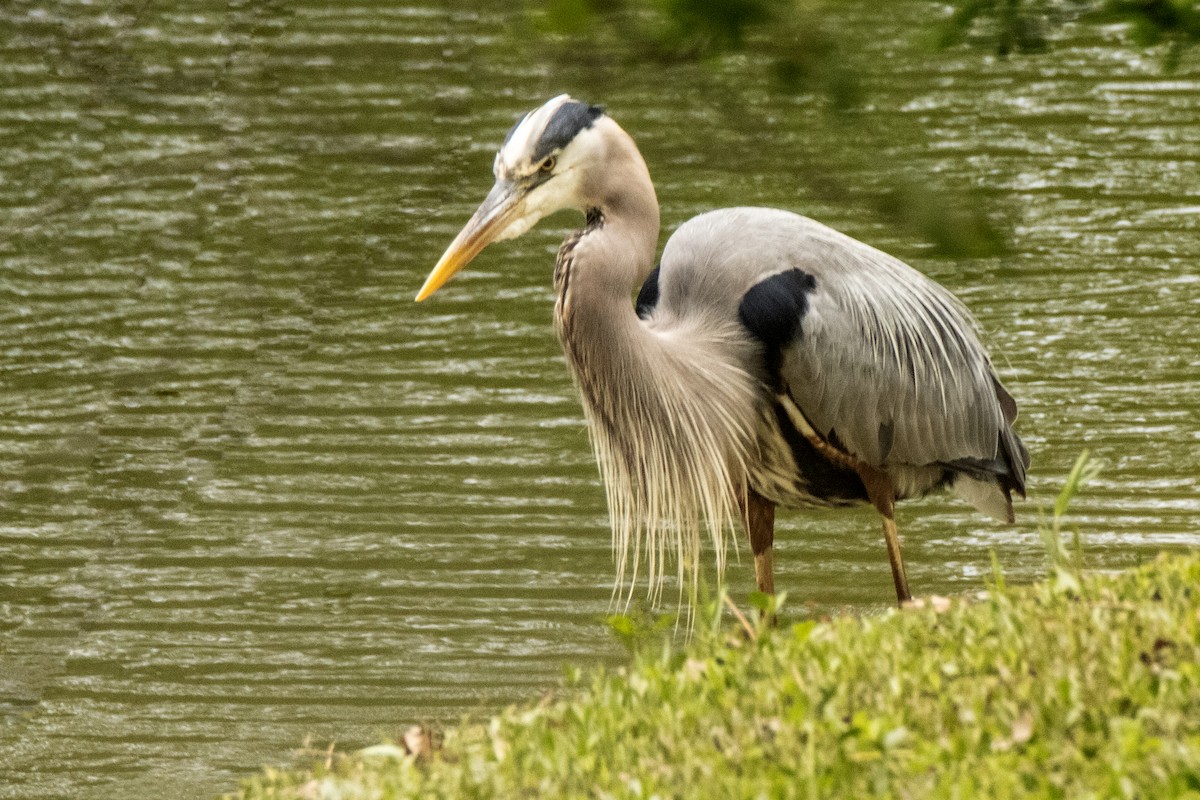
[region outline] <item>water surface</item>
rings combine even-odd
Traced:
[[[847,122],[831,122],[819,98],[781,99],[740,66],[633,69],[555,60],[504,2],[326,3],[47,4],[17,0],[0,11],[0,726],[6,755],[0,797],[205,796],[264,763],[286,763],[303,740],[362,746],[416,721],[442,722],[540,694],[557,683],[563,665],[621,658],[598,619],[608,610],[612,572],[603,500],[576,402],[550,329],[552,253],[575,219],[559,215],[520,241],[495,247],[428,304],[410,302],[432,263],[489,187],[491,154],[515,116],[563,90],[604,103],[640,144],[657,183],[666,231],[706,208],[749,203],[797,209],[905,258],[958,293],[978,315],[1005,380],[1023,408],[1019,428],[1034,455],[1031,496],[1014,531],[944,498],[906,504],[899,515],[914,590],[947,593],[978,589],[995,552],[1011,580],[1033,580],[1045,567],[1032,523],[1084,446],[1108,463],[1102,478],[1074,506],[1092,566],[1115,569],[1200,543],[1197,316],[1200,311],[1200,129],[1195,116],[1200,70],[1193,58],[1172,76],[1110,31],[1068,29],[1049,55],[998,61],[979,48],[929,54],[917,41],[932,8],[908,4],[887,20],[849,10],[844,21],[864,71],[866,106]],[[789,592],[789,616],[886,606],[893,591],[876,518],[867,510],[782,515],[776,584]],[[878,189],[897,179],[973,189],[1011,230],[1007,255],[947,259],[870,204]],[[727,575],[740,593],[752,582],[746,558]]]

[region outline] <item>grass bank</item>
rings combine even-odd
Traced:
[[[1200,798],[1200,555],[1166,557],[1128,573],[1084,575],[1057,570],[1057,578],[1032,587],[1007,588],[1000,579],[981,597],[925,604],[924,608],[773,629],[750,623],[751,635],[713,603],[690,644],[645,638],[627,668],[573,673],[561,698],[505,711],[485,722],[447,730],[435,755],[406,755],[404,746],[384,745],[298,771],[269,771],[246,781],[236,798],[708,797],[893,797],[932,798],[1079,797]]]

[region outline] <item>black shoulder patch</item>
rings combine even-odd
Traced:
[[[603,115],[604,111],[602,107],[574,101],[569,101],[560,106],[548,122],[534,149],[532,160],[535,164],[555,151],[565,147],[583,130],[590,128],[596,119]]]
[[[808,295],[815,290],[816,282],[813,276],[798,269],[791,269],[769,277],[751,287],[742,298],[738,311],[741,322],[764,346],[765,367],[770,381],[779,385],[783,347],[801,335],[803,318],[808,309]]]
[[[815,277],[798,269],[792,269],[772,276],[752,286],[743,297],[739,305],[739,318],[748,330],[766,345],[773,347],[781,347],[800,334],[802,320],[808,308],[808,295],[815,290]]]
[[[636,301],[636,313],[642,319],[647,319],[653,311],[659,299],[659,287],[658,283],[660,267],[654,267],[639,291]]]

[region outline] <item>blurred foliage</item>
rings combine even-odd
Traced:
[[[934,41],[941,47],[952,46],[977,33],[985,39],[994,41],[997,54],[1004,56],[1013,52],[1032,53],[1048,50],[1048,33],[1056,26],[1072,20],[1102,24],[1127,23],[1133,42],[1145,48],[1165,44],[1164,69],[1171,71],[1177,67],[1185,49],[1200,40],[1200,13],[1195,0],[958,0],[950,16],[935,28]]]
[[[1043,52],[1047,46],[1046,33],[1049,10],[1047,2],[1040,0],[960,0],[950,17],[937,27],[935,33],[936,45],[946,47],[959,43],[978,25],[987,25],[991,28],[989,38],[994,39],[997,54],[1005,56],[1014,51],[1024,53]]]
[[[806,117],[806,123],[830,126],[843,146],[833,151],[799,153],[794,174],[817,196],[857,203],[876,212],[879,217],[929,244],[936,255],[982,258],[1006,252],[1007,226],[998,221],[999,212],[968,187],[949,186],[936,177],[905,178],[899,170],[878,168],[877,161],[893,139],[891,127],[877,126],[867,107],[868,92],[857,63],[862,59],[854,32],[831,23],[832,15],[821,4],[778,0],[555,0],[527,8],[527,17],[552,45],[550,58],[569,65],[589,64],[593,81],[615,63],[663,70],[665,82],[710,80],[706,94],[731,126],[745,130],[765,130],[761,112],[742,100],[742,92],[759,77],[772,92],[816,99],[830,112],[821,119]],[[729,83],[715,70],[705,73],[685,70],[692,65],[722,66],[735,61],[733,74],[744,77]],[[876,175],[881,185],[851,188],[843,177],[850,174]],[[785,118],[789,111],[775,106]]]
[[[980,195],[972,191],[941,186],[927,179],[921,183],[899,179],[874,197],[876,210],[883,218],[904,229],[917,234],[932,246],[932,252],[939,255],[965,257],[988,257],[1005,253],[1008,248],[1005,234],[993,218],[994,214]]]
[[[613,63],[662,69],[689,64],[719,64],[738,58],[769,79],[776,92],[820,98],[831,113],[823,123],[845,131],[852,142],[837,153],[809,154],[809,159],[824,159],[824,163],[797,164],[796,174],[817,194],[852,194],[839,177],[847,173],[878,174],[884,183],[863,200],[883,219],[930,243],[933,253],[961,257],[987,257],[1006,253],[1007,226],[997,218],[1003,215],[969,187],[945,185],[930,176],[907,180],[895,169],[874,169],[869,159],[879,159],[890,141],[890,129],[876,128],[867,107],[869,91],[855,62],[862,57],[853,32],[830,23],[833,16],[822,3],[793,0],[553,0],[526,6],[527,16],[546,38],[558,43],[557,59],[574,64],[591,62],[598,73]],[[938,49],[966,42],[992,42],[997,55],[1042,53],[1049,49],[1054,29],[1070,22],[1127,23],[1135,41],[1144,46],[1166,43],[1165,67],[1176,67],[1185,48],[1200,39],[1200,16],[1193,0],[957,0],[945,19],[931,18],[926,34]],[[717,105],[735,126],[752,127],[758,125],[729,88],[714,87],[711,96],[725,95]]]
[[[835,109],[849,109],[858,102],[860,89],[855,72],[848,67],[837,36],[828,29],[821,14],[806,5],[787,0],[553,0],[527,8],[543,32],[568,38],[572,56],[593,45],[628,61],[664,64],[710,61],[738,53],[751,53],[765,64],[781,90],[788,91],[820,91]]]
[[[1200,8],[1194,0],[1107,0],[1096,15],[1098,19],[1131,23],[1130,27],[1134,41],[1141,46],[1149,47],[1165,43],[1167,47],[1163,67],[1169,71],[1176,69],[1185,50],[1200,41]]]
[[[789,0],[552,0],[529,8],[529,13],[541,19],[543,31],[575,37],[574,45],[595,36],[600,28],[610,28],[634,59],[665,62],[702,60],[749,50],[766,61],[782,89],[796,91],[824,90],[834,109],[851,109],[861,98],[856,72],[847,66],[844,49],[845,36],[829,28],[820,4]],[[944,49],[975,35],[993,41],[997,55],[1046,52],[1051,30],[1071,20],[1128,24],[1133,41],[1143,48],[1168,43],[1167,68],[1176,67],[1183,49],[1200,41],[1200,11],[1195,0],[956,0],[947,19],[931,22],[934,43]]]

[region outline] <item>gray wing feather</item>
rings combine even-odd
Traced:
[[[863,460],[877,466],[951,464],[982,473],[1010,474],[1016,487],[1023,488],[1026,453],[1010,427],[1017,406],[999,383],[969,313],[951,293],[899,260],[808,218],[774,209],[737,208],[701,214],[681,227],[664,249],[660,282],[663,303],[680,310],[698,304],[710,307],[734,301],[760,280],[786,269],[799,269],[815,277],[815,290],[807,297],[807,310],[794,338],[781,351],[780,376],[793,400],[817,431]]]
[[[950,294],[901,262],[847,238],[821,242],[825,262],[817,270],[817,284],[801,334],[785,351],[780,371],[790,393],[819,433],[840,442],[850,452],[873,465],[922,465],[963,459],[990,460],[999,457],[997,433],[1007,425],[993,386],[993,371],[968,315]]]

